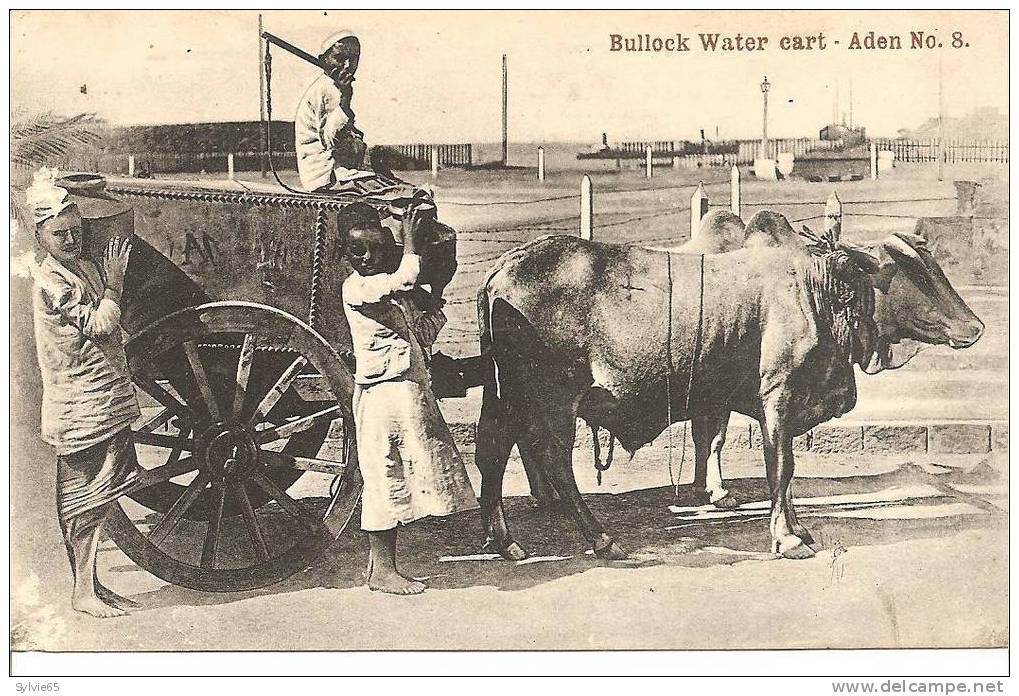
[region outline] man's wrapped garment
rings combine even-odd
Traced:
[[[123,347],[119,305],[103,296],[103,283],[97,268],[88,260],[78,260],[74,273],[51,257],[47,257],[37,270],[34,299],[35,331],[39,361],[43,379],[42,438],[55,448],[58,455],[58,506],[62,514],[73,516],[114,500],[133,484],[137,464],[130,438],[130,424],[141,414],[129,374]]]

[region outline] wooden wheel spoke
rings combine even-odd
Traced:
[[[213,486],[217,493],[216,500],[216,505],[212,516],[210,517],[202,552],[201,563],[202,568],[210,569],[214,567],[215,559],[219,544],[222,519],[226,500],[227,488],[225,481],[220,481]]]
[[[209,415],[214,422],[220,420],[219,408],[205,369],[198,353],[197,344],[193,341],[183,343],[184,351],[191,368],[194,378]]]
[[[163,542],[198,497],[209,482],[211,476],[203,470],[189,485],[183,493],[171,507],[166,514],[151,530],[148,537],[153,544],[158,545]]]
[[[135,373],[132,378],[135,384],[155,400],[175,415],[182,417],[185,421],[190,421],[189,412],[188,407],[171,394],[148,375],[141,373]]]
[[[334,405],[310,415],[282,425],[256,432],[255,439],[258,444],[264,444],[288,437],[299,432],[303,432],[324,422],[330,422],[336,417],[343,413],[339,405]]]
[[[274,464],[302,471],[310,471],[334,475],[342,475],[346,467],[344,462],[310,457],[294,456],[284,452],[277,452],[262,450],[259,457]]]
[[[249,378],[254,355],[255,339],[254,334],[245,334],[238,361],[235,383],[235,390],[232,409],[232,414],[235,418],[240,415],[246,396]]]
[[[256,555],[260,561],[266,561],[269,556],[268,549],[260,526],[243,482],[238,480],[233,486],[235,496],[240,506],[245,526],[252,543]]]
[[[132,437],[136,444],[155,446],[170,449],[178,452],[181,450],[190,452],[193,451],[194,443],[193,439],[187,436],[186,430],[179,435],[171,435],[152,433],[135,432]]]
[[[170,409],[164,408],[161,412],[138,428],[137,432],[149,433],[153,432],[160,427],[165,424],[176,415]]]
[[[260,471],[252,475],[251,480],[271,497],[289,514],[310,531],[317,531],[321,525],[320,521],[282,489],[271,479]]]
[[[172,458],[167,464],[145,471],[139,475],[135,490],[140,490],[169,480],[173,478],[198,469],[200,465],[197,460],[189,456],[183,459]]]
[[[291,385],[308,361],[305,357],[299,356],[283,373],[261,401],[249,421],[249,425],[253,425],[263,420],[269,412]]]
[[[354,450],[319,452],[334,420],[349,415],[353,383],[347,367],[324,338],[284,310],[252,302],[208,301],[164,314],[129,336],[125,345],[134,388],[145,411],[132,425],[142,466],[123,503],[112,506],[106,528],[116,545],[141,567],[168,583],[201,591],[245,591],[273,584],[308,567],[349,525],[356,512],[361,482]]]

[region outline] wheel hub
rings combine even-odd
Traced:
[[[218,478],[233,477],[247,477],[259,464],[258,449],[251,435],[245,428],[218,423],[208,429],[200,440],[199,450],[203,453],[209,471]]]

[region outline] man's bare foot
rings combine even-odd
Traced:
[[[110,618],[126,615],[125,611],[116,607],[108,605],[94,595],[87,595],[83,596],[73,596],[71,604],[76,611],[86,613],[99,618]]]
[[[135,601],[122,596],[114,592],[96,581],[95,584],[96,594],[100,600],[109,605],[121,609],[139,609],[141,605]]]
[[[387,572],[376,570],[369,575],[367,583],[370,590],[399,595],[414,595],[423,593],[426,586],[421,582],[407,578],[395,572]]]

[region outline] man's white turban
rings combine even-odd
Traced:
[[[342,40],[348,38],[357,38],[353,32],[349,30],[342,30],[329,36],[323,43],[321,47],[320,55],[326,53],[333,45]]]
[[[32,211],[34,222],[38,224],[59,214],[67,208],[74,205],[66,189],[58,187],[55,183],[58,173],[56,169],[43,167],[33,175],[33,183],[26,191],[26,204]]]

